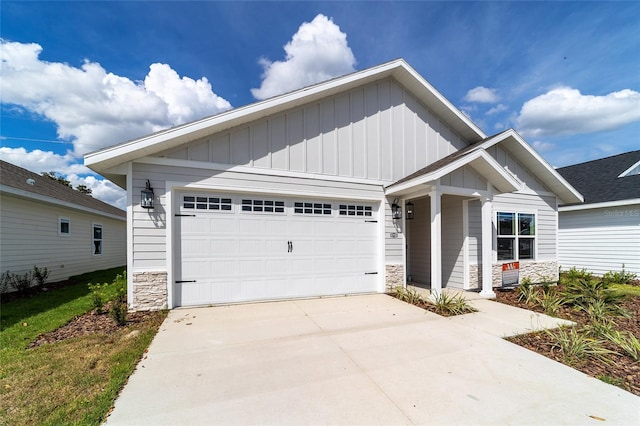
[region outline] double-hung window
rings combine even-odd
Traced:
[[[524,260],[535,259],[536,229],[536,215],[532,213],[497,212],[497,252],[498,260]]]
[[[102,255],[103,251],[103,239],[102,224],[93,224],[92,227],[93,254],[94,256]]]

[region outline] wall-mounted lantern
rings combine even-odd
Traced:
[[[409,202],[405,204],[406,212],[406,218],[407,220],[411,220],[414,219],[414,204],[411,202]]]
[[[402,217],[402,210],[400,205],[398,204],[399,200],[395,199],[393,202],[391,207],[392,211],[392,218],[395,219],[401,219]]]
[[[153,189],[150,184],[150,182],[147,178],[146,184],[146,188],[141,191],[141,207],[147,209],[154,209],[154,194]]]

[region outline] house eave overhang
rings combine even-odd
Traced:
[[[233,127],[271,115],[379,80],[389,77],[393,77],[443,120],[466,141],[473,143],[483,140],[486,136],[478,127],[402,59],[398,59],[387,63],[262,101],[251,104],[183,125],[178,126],[84,155],[84,162],[86,166],[101,174],[119,165],[158,153]]]
[[[565,204],[576,203],[582,203],[584,200],[583,196],[529,145],[522,138],[515,130],[510,129],[488,139],[480,145],[483,149],[487,149],[492,146],[501,143],[524,165],[544,184],[559,198],[560,202]]]
[[[522,183],[505,169],[492,157],[483,149],[476,149],[450,163],[430,172],[401,183],[388,185],[385,189],[385,194],[389,196],[399,196],[411,193],[422,187],[432,185],[447,174],[451,173],[460,168],[468,165],[474,169],[490,183],[499,193],[513,192],[522,189]]]
[[[636,204],[640,205],[640,197],[635,199],[629,199],[613,201],[594,203],[559,206],[558,209],[561,212],[572,211],[589,210],[603,208],[624,207],[622,206],[636,205]]]
[[[37,202],[49,204],[55,206],[62,207],[105,217],[122,221],[126,221],[126,217],[117,215],[69,202],[60,200],[55,198],[43,195],[4,185],[0,185],[0,193],[1,193]]]

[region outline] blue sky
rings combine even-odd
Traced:
[[[240,2],[23,2],[1,1],[0,6],[2,47],[0,157],[36,172],[57,170],[76,184],[91,186],[96,197],[124,208],[124,191],[94,176],[82,164],[82,154],[163,128],[187,122],[331,77],[366,68],[402,57],[489,135],[513,127],[552,165],[558,167],[640,149],[640,2]]]

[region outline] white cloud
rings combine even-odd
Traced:
[[[541,153],[547,152],[555,149],[556,145],[552,143],[541,141],[534,141],[532,144],[535,150]]]
[[[502,104],[498,104],[490,109],[486,112],[486,115],[491,115],[502,112],[508,109],[506,105]]]
[[[205,77],[198,80],[180,76],[167,64],[151,64],[149,72],[143,82],[135,81],[107,72],[100,64],[87,61],[79,68],[63,63],[42,61],[38,59],[43,47],[34,43],[27,44],[2,40],[0,48],[0,59],[2,67],[2,77],[0,84],[3,104],[12,104],[41,115],[55,123],[59,137],[73,142],[74,148],[73,155],[78,157],[86,153],[133,138],[229,109],[231,105],[212,91],[211,85]]]
[[[568,135],[587,133],[609,130],[640,120],[640,93],[629,89],[625,89],[602,96],[582,95],[579,90],[568,87],[559,87],[524,103],[516,122],[517,129],[525,136]]]
[[[126,192],[108,180],[99,179],[91,175],[93,172],[81,164],[77,163],[77,159],[72,155],[68,153],[64,155],[57,154],[53,152],[40,150],[28,151],[24,148],[18,148],[0,147],[0,156],[3,160],[38,174],[45,172],[56,172],[63,175],[72,183],[73,187],[80,185],[85,185],[92,190],[92,196],[95,198],[123,209],[126,208]]]
[[[468,102],[483,103],[494,103],[498,102],[500,98],[497,93],[495,89],[489,88],[482,86],[478,86],[468,91],[464,98],[464,100]]]
[[[255,99],[264,99],[346,74],[353,72],[356,61],[352,52],[347,43],[347,37],[331,19],[319,13],[311,22],[304,22],[293,36],[291,41],[284,46],[286,55],[284,61],[272,62],[264,57],[260,62],[264,69],[263,78],[260,88],[250,90]]]

